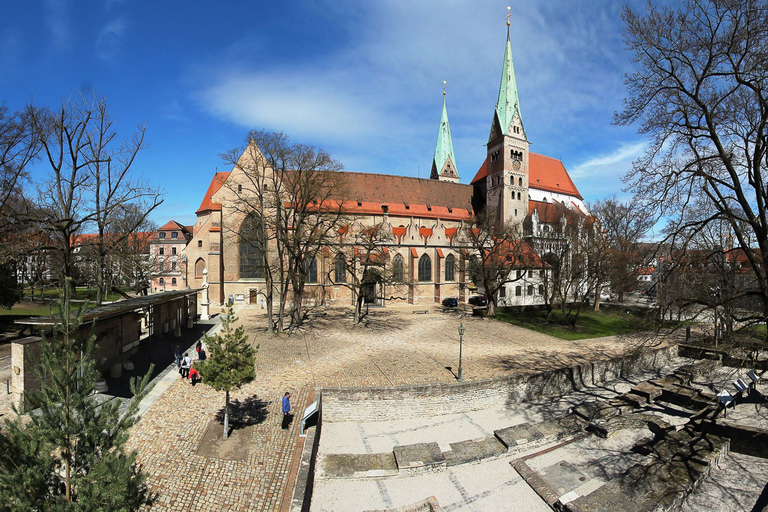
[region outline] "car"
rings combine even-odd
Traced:
[[[442,304],[443,306],[453,308],[458,307],[458,299],[454,297],[449,297],[442,300]]]
[[[478,295],[469,298],[468,303],[474,306],[487,306],[487,301],[485,297]]]

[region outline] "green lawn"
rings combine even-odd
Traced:
[[[575,327],[571,327],[560,311],[554,311],[549,322],[546,318],[546,310],[528,310],[526,311],[511,311],[497,312],[496,319],[566,340],[577,340],[631,333],[646,330],[650,327],[646,320],[630,313],[615,311],[605,311],[595,312],[591,310],[582,312]]]

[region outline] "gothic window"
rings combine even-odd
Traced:
[[[195,277],[199,279],[202,279],[203,275],[203,271],[205,268],[205,261],[201,258],[199,258],[195,263],[194,272],[195,270]]]
[[[161,277],[159,280],[159,284],[160,286],[164,286],[165,285],[165,281],[164,278]]]
[[[404,278],[403,263],[403,258],[398,253],[393,259],[392,278],[394,282],[399,283],[403,282]]]
[[[336,257],[334,265],[334,283],[345,283],[346,279],[347,265],[344,257],[341,253]]]
[[[198,240],[197,246],[198,248],[202,248],[203,246],[203,242],[202,240]]]
[[[418,282],[427,282],[432,280],[432,270],[431,261],[430,257],[426,253],[419,259],[418,268]]]
[[[521,198],[521,194],[519,191],[517,194],[517,199],[520,200]]]
[[[240,278],[249,278],[264,279],[263,258],[263,254],[260,248],[259,226],[257,220],[254,216],[247,216],[240,228],[239,237],[239,262]]]
[[[309,258],[305,258],[305,283],[317,283],[317,261],[315,258],[311,258],[307,257]]]
[[[519,186],[522,186],[523,184],[523,180],[521,176],[519,179]]]
[[[450,253],[445,260],[445,281],[455,281],[455,257]]]
[[[479,261],[477,257],[473,255],[470,259],[469,263],[469,267],[470,279],[474,282],[478,282],[481,278],[481,270]]]

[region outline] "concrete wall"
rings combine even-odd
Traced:
[[[441,384],[417,386],[357,389],[349,388],[327,388],[322,391],[323,422],[346,421],[368,422],[382,419],[401,419],[460,413],[503,405],[505,406],[549,396],[558,396],[650,368],[661,366],[676,357],[677,347],[668,347],[651,351],[544,372],[533,375],[513,376],[495,379],[448,385]]]

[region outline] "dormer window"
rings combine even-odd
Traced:
[[[362,202],[358,200],[357,202],[357,206],[360,207],[362,207]]]
[[[431,212],[432,210],[432,206],[428,204],[427,206],[427,210]]]
[[[176,232],[172,232],[171,234],[171,238],[174,239],[178,238],[178,233]]]
[[[159,234],[159,238],[161,239],[165,239],[166,237],[166,233],[164,232],[160,232]]]
[[[409,210],[410,208],[409,204],[405,203],[404,205],[406,210]]]

